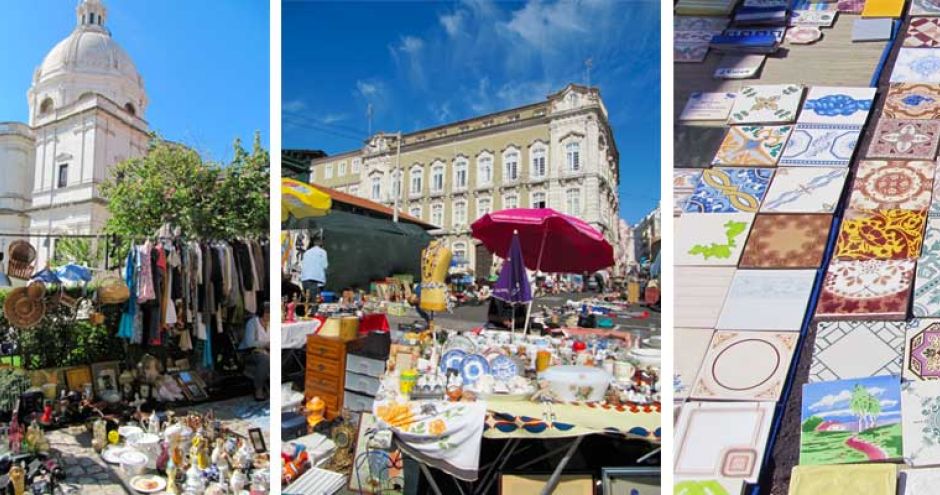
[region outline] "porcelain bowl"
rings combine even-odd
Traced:
[[[651,349],[633,348],[628,354],[628,358],[632,361],[636,362],[637,366],[641,368],[653,367],[658,368],[660,367],[661,359],[661,349]]]
[[[548,381],[551,390],[559,400],[569,402],[595,402],[603,400],[613,377],[603,369],[593,367],[564,365],[551,367],[540,374],[539,378]]]

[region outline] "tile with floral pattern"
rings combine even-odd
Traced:
[[[874,102],[876,88],[848,87],[834,87],[816,86],[810,88],[798,119],[798,123],[847,124],[864,125]]]
[[[922,250],[917,265],[914,290],[913,314],[917,317],[940,317],[940,220],[930,219],[927,224]]]
[[[775,172],[773,180],[765,196],[760,209],[762,213],[833,213],[837,207],[849,172],[848,168],[842,167],[778,167]]]
[[[674,182],[673,186],[674,198],[674,213],[677,215],[681,214],[686,203],[693,193],[697,184],[701,177],[702,173],[702,169],[682,169],[676,168],[674,171]]]
[[[868,149],[867,158],[903,159],[932,160],[936,157],[938,142],[940,142],[940,121],[920,120],[905,120],[880,118]]]
[[[775,166],[780,158],[793,126],[792,125],[776,126],[743,125],[730,127],[712,162],[715,165],[746,166]]]
[[[849,210],[842,222],[834,255],[839,260],[860,260],[877,259],[882,260],[915,259],[920,255],[927,212],[895,209],[884,209],[867,211]]]
[[[914,318],[905,324],[905,342],[903,356],[903,368],[902,375],[904,379],[913,381],[936,380],[940,379],[940,320],[933,318]]]
[[[825,214],[759,214],[754,221],[739,264],[739,268],[817,268],[821,265],[833,217]]]
[[[893,70],[890,77],[890,82],[903,82],[940,83],[940,48],[901,48],[897,56]]]
[[[715,168],[704,170],[694,192],[685,206],[685,212],[710,213],[726,213],[741,212],[756,213],[760,206],[761,202],[773,175],[773,169],[763,168]]]
[[[795,122],[800,106],[804,88],[798,85],[789,84],[785,85],[765,85],[745,86],[739,92],[731,112],[729,123],[736,124],[789,123]]]
[[[882,118],[914,120],[940,120],[940,84],[914,83],[892,83],[889,87],[882,111]]]
[[[859,319],[902,320],[906,317],[914,274],[915,264],[914,260],[833,260],[828,269],[822,286],[815,316],[820,320]]]
[[[861,133],[861,125],[853,124],[834,124],[798,123],[792,133],[781,158],[779,164],[789,166],[849,166]]]
[[[859,163],[849,204],[849,208],[866,210],[881,209],[925,210],[930,206],[936,165],[931,161],[864,160]]]

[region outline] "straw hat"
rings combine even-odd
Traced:
[[[20,287],[12,290],[7,296],[3,308],[3,313],[6,319],[17,329],[28,329],[37,325],[41,320],[45,313],[45,305],[42,299],[34,299],[29,296],[27,289]]]
[[[34,247],[28,242],[22,240],[18,240],[11,243],[8,250],[9,254],[8,273],[11,277],[27,280],[31,278],[33,271],[33,263],[37,257],[37,253]]]

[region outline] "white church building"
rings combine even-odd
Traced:
[[[107,27],[107,9],[101,0],[81,0],[76,10],[76,27],[68,36],[52,48],[35,71],[27,96],[29,111],[28,123],[0,122],[0,249],[3,253],[13,239],[2,234],[18,233],[29,234],[40,256],[38,267],[43,265],[47,251],[45,242],[48,235],[102,233],[109,212],[99,190],[111,167],[126,159],[143,155],[147,149],[149,139],[147,122],[143,119],[148,102],[142,78],[130,57],[113,38]]]

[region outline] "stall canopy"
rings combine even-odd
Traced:
[[[332,205],[332,200],[330,196],[309,184],[288,178],[283,178],[281,186],[282,204],[282,222],[286,221],[291,217],[298,219],[323,216],[328,213]]]
[[[410,223],[395,222],[342,211],[333,210],[329,215],[298,220],[292,218],[285,226],[287,230],[310,230],[322,232],[324,247],[328,254],[329,262],[326,289],[336,291],[351,287],[368,289],[370,282],[396,274],[412,274],[419,280],[421,252],[431,242],[431,236],[420,226]]]

